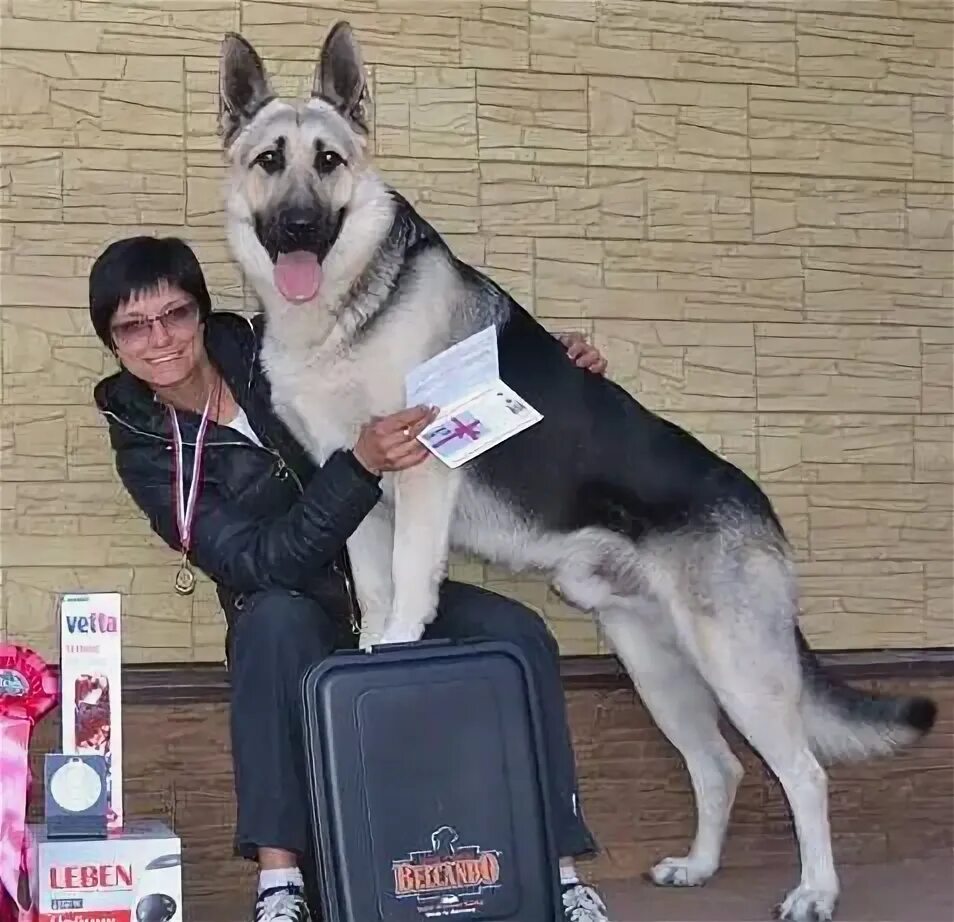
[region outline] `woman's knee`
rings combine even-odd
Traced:
[[[535,650],[542,650],[542,655],[556,663],[560,657],[560,652],[558,643],[544,618],[535,611],[526,606],[514,602],[514,608],[511,613],[514,623],[514,630],[512,638],[516,643],[530,646]]]
[[[333,648],[336,636],[333,620],[317,601],[300,593],[281,589],[267,589],[251,595],[247,598],[238,618],[233,631],[235,643],[262,649],[289,646],[296,647],[321,648],[327,653]]]
[[[449,632],[457,636],[482,636],[511,642],[533,654],[544,654],[555,659],[559,658],[559,646],[545,620],[535,611],[522,603],[482,587],[447,581],[441,590],[442,616],[447,619]]]

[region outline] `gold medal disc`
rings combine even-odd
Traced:
[[[195,583],[195,576],[187,561],[183,561],[175,577],[175,589],[181,595],[189,595],[194,591]]]

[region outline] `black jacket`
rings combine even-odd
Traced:
[[[217,366],[265,447],[259,447],[232,428],[210,422],[207,431],[189,560],[217,584],[219,598],[230,626],[249,593],[268,588],[285,588],[317,598],[330,611],[349,619],[358,612],[344,543],[380,498],[379,478],[369,473],[349,451],[336,452],[319,471],[271,409],[269,384],[259,361],[264,318],[247,319],[234,313],[215,311],[205,321],[205,344],[211,360]],[[174,549],[181,552],[176,521],[174,447],[170,414],[147,385],[123,369],[95,385],[95,403],[107,419],[117,472],[128,492],[148,518],[154,531]],[[200,414],[180,412],[178,416],[184,444],[185,488],[188,493]]]

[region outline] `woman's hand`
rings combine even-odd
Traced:
[[[577,366],[596,374],[604,374],[607,367],[607,361],[595,347],[588,343],[582,334],[575,332],[559,334],[558,339],[567,348],[569,357]]]
[[[429,455],[429,451],[416,438],[438,416],[438,408],[419,406],[406,409],[384,417],[376,417],[362,427],[353,450],[354,457],[370,472],[379,476],[382,472],[404,470],[420,463]]]

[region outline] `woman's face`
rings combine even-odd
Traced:
[[[127,370],[153,387],[172,387],[188,379],[194,372],[204,352],[204,346],[198,306],[189,295],[176,286],[163,282],[157,289],[120,304],[112,319],[111,331],[118,358]]]

